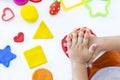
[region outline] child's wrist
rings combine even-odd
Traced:
[[[75,67],[77,66],[86,67],[86,63],[72,63],[72,66]]]
[[[86,65],[88,63],[84,61],[71,61],[71,64],[74,65]]]

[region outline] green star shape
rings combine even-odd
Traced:
[[[95,12],[97,13],[93,13],[93,8],[88,4],[94,0],[85,0],[85,5],[86,7],[89,11],[90,16],[92,17],[103,16],[107,16],[109,12],[108,9],[108,8],[110,4],[110,0],[100,0],[102,1],[106,1],[106,5],[104,7],[105,13],[104,13],[100,11]],[[94,8],[95,8],[95,7],[94,6]]]

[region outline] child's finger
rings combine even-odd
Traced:
[[[73,46],[76,45],[78,39],[77,38],[77,33],[75,29],[72,34],[73,35],[72,40],[72,44]]]
[[[92,58],[88,61],[88,65],[90,65],[89,68],[91,66],[94,61],[94,60],[98,54],[100,52],[98,51],[97,51],[93,53]]]
[[[67,34],[66,42],[67,40],[67,48],[70,49],[72,45],[72,41],[69,34],[68,36]]]
[[[84,45],[88,45],[89,39],[89,30],[86,30],[86,34],[85,32],[83,42]]]
[[[90,54],[94,54],[96,47],[97,47],[96,44],[92,44],[89,48],[89,52]]]
[[[79,33],[78,36],[78,44],[81,44],[83,41],[84,33],[83,32],[83,28],[81,28]]]
[[[93,55],[95,51],[97,46],[95,45],[97,44],[92,44],[89,48],[89,53],[93,58]]]
[[[94,60],[96,57],[98,53],[97,54],[95,53],[92,57],[88,63],[88,65],[93,65],[91,64],[95,61]]]

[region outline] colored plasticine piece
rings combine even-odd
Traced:
[[[61,42],[62,48],[67,57],[69,57],[67,51],[67,40],[66,42],[67,34],[62,40]],[[84,32],[85,33],[88,28],[85,27],[83,28]],[[95,36],[97,36],[92,32],[94,31],[90,30],[90,33]],[[78,28],[77,31],[78,34],[80,32],[80,28]],[[70,37],[72,37],[72,31],[70,34]]]
[[[0,63],[4,65],[5,67],[9,67],[10,63],[10,61],[16,58],[16,55],[11,52],[11,49],[9,45],[7,45],[4,49],[0,49]]]
[[[84,4],[85,0],[60,0],[62,4],[62,6],[64,9],[65,10],[70,10],[76,7],[80,6]]]
[[[21,8],[21,15],[24,20],[31,23],[35,22],[38,18],[38,13],[35,7],[35,6],[28,4],[30,5],[26,5]]]
[[[35,46],[34,48],[27,50],[24,52],[24,56],[30,68],[33,68],[42,64],[45,64],[47,61],[46,57],[41,46]]]
[[[20,6],[22,6],[28,3],[29,0],[14,0],[14,3]]]
[[[41,0],[30,0],[30,1],[35,3],[43,1]]]
[[[38,69],[33,73],[32,80],[53,80],[53,76],[51,72],[47,69],[43,68],[39,69]]]
[[[17,36],[14,37],[14,42],[23,42],[24,40],[24,33],[23,32],[19,32]]]
[[[39,26],[36,32],[33,37],[33,39],[42,39],[53,38],[54,37],[48,27],[44,21],[42,21]]]
[[[60,2],[56,0],[56,1],[51,4],[50,7],[49,13],[52,15],[56,15],[60,10]]]
[[[5,21],[9,21],[15,17],[14,13],[9,7],[5,7],[7,8],[4,8],[2,16],[2,20]]]
[[[110,0],[86,0],[85,3],[86,8],[89,10],[89,13],[91,17],[103,16],[107,16],[109,11],[108,12],[108,8],[110,4]],[[90,5],[91,2],[92,5]],[[96,10],[95,11],[95,12],[92,11]],[[94,5],[95,5],[95,6],[94,7]],[[102,11],[101,12],[101,10],[102,10]]]

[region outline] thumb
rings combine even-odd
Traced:
[[[94,61],[99,52],[99,51],[96,50],[89,61],[88,60],[88,65],[91,69],[92,65],[92,64]]]
[[[91,58],[88,62],[88,66],[91,67],[92,67],[92,63],[94,58],[96,57],[95,52],[95,51],[97,47],[97,45],[96,44],[92,44],[89,49],[89,54],[91,54]]]
[[[93,55],[97,47],[97,45],[96,44],[92,44],[89,48],[89,54],[92,54]]]

